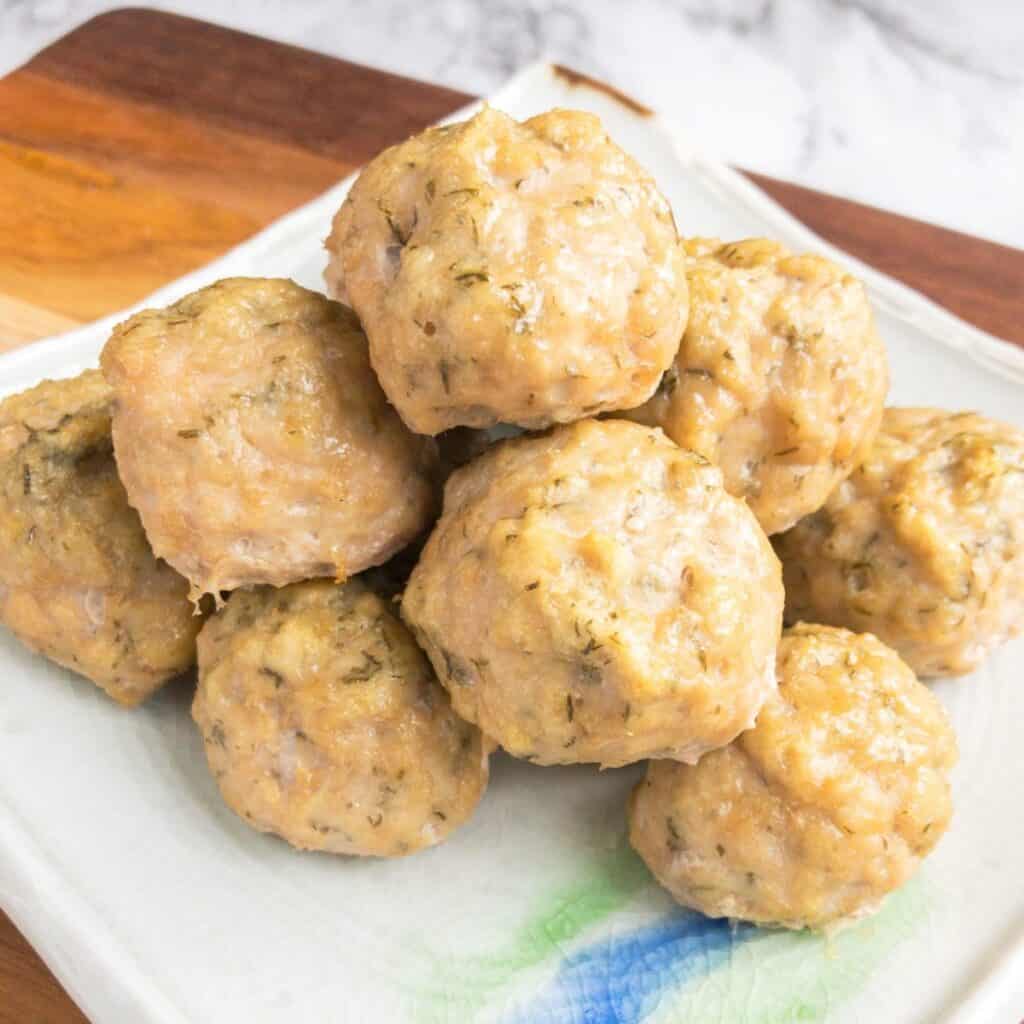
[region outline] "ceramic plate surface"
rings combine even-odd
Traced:
[[[96,1024],[312,1022],[566,1024],[829,1021],[1018,1023],[1024,1005],[1024,642],[1007,645],[971,678],[934,684],[955,722],[961,745],[952,828],[914,881],[889,899],[879,915],[830,939],[732,926],[678,910],[658,888],[625,843],[624,801],[641,768],[600,772],[586,768],[540,769],[496,756],[489,793],[471,823],[440,848],[392,863],[295,853],[281,841],[253,833],[223,806],[205,767],[201,743],[188,714],[190,687],[183,681],[134,713],[120,710],[90,685],[28,653],[0,631],[0,901]],[[523,72],[490,101],[520,118],[559,105],[593,109],[615,139],[647,165],[671,200],[682,232],[734,238],[762,234],[831,254],[866,278],[892,359],[892,403],[970,408],[1024,427],[1024,353],[967,326],[903,287],[833,250],[734,172],[703,159],[659,125],[591,86],[572,84],[546,65]],[[227,274],[285,275],[321,288],[322,241],[347,181],[204,269],[163,289],[145,304],[160,304]],[[117,317],[0,357],[0,394],[91,366]]]

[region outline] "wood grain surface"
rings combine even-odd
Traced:
[[[82,26],[0,82],[0,351],[86,322],[122,307],[215,257],[290,209],[319,193],[383,148],[464,104],[469,96],[173,15],[134,8],[106,13]],[[813,229],[858,257],[918,288],[959,315],[1002,337],[1024,344],[1024,253],[752,173],[752,178]],[[7,919],[0,913],[0,1024],[72,1024],[85,1019]]]
[[[326,188],[381,149],[466,102],[468,96],[203,23],[159,12],[127,9],[93,19],[0,82],[0,350],[83,323],[124,306],[238,243],[278,216]],[[750,176],[814,229],[850,252],[913,285],[965,318],[998,335],[1024,343],[1024,252],[756,175]]]

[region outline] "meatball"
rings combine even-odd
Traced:
[[[600,412],[633,407],[649,397],[677,349],[686,318],[687,290],[683,259],[670,207],[649,176],[606,136],[598,117],[578,111],[556,110],[520,123],[487,107],[468,122],[427,131],[383,152],[363,171],[337,215],[328,242],[328,288],[355,308],[369,336],[372,362],[387,395],[411,429],[430,435],[458,425],[486,427],[502,421],[534,429]]]
[[[0,404],[0,620],[31,649],[92,680],[120,704],[136,705],[169,679],[188,669],[195,662],[195,638],[201,624],[188,601],[188,582],[154,556],[117,475],[111,440],[111,391],[95,369],[71,380],[47,381]]]
[[[822,505],[832,490],[864,459],[879,424],[888,385],[887,361],[863,285],[824,257],[792,254],[775,241],[755,239],[724,245],[717,240],[695,239],[686,242],[691,307],[686,330],[673,367],[665,374],[653,399],[629,416],[662,429],[679,444],[698,451],[722,467],[727,491],[746,499],[767,534],[780,532]]]
[[[654,874],[679,902],[713,917],[727,917],[792,928],[819,928],[872,913],[887,893],[906,882],[945,831],[952,812],[948,777],[957,757],[955,737],[941,704],[890,648],[871,635],[803,623],[784,634],[778,650],[778,693],[767,701],[754,728],[723,749],[707,754],[696,766],[654,761],[632,795],[628,812],[631,842]]]
[[[166,309],[141,312],[116,328],[102,355],[102,367],[117,394],[113,425],[117,461],[129,498],[139,511],[154,550],[191,581],[194,595],[262,583],[281,585],[311,577],[344,577],[386,560],[430,524],[435,511],[435,444],[409,434],[378,387],[369,363],[366,341],[351,311],[287,280],[227,279],[188,296]]]
[[[410,578],[401,607],[451,695],[455,709],[516,756],[543,764],[594,762],[613,767],[650,757],[692,761],[751,725],[764,699],[774,688],[774,661],[783,605],[780,567],[766,538],[745,504],[724,492],[720,471],[699,454],[677,448],[662,432],[620,420],[586,421],[553,429],[548,435],[504,441],[453,474],[446,487],[444,512]]]
[[[471,816],[487,785],[490,745],[476,728],[457,717],[426,660],[386,602],[355,578],[343,584],[321,581],[236,592],[204,628],[199,639],[199,681],[192,712],[203,736],[209,766],[229,807],[257,830],[276,833],[298,848],[370,856],[399,856],[437,844]]]
[[[960,675],[974,670],[988,653],[1024,628],[1024,431],[969,413],[953,414],[936,409],[888,408],[868,460],[834,492],[824,507],[775,540],[784,568],[788,617],[793,620],[805,618],[872,632],[896,649],[919,676]]]

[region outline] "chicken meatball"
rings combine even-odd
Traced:
[[[337,215],[327,244],[329,290],[355,308],[369,336],[372,362],[387,395],[412,430],[432,435],[458,425],[486,427],[502,421],[534,429],[600,412],[633,407],[649,397],[677,349],[686,318],[687,290],[683,259],[670,207],[649,176],[606,136],[598,117],[578,111],[555,110],[520,123],[487,107],[468,122],[427,131],[385,151],[365,168]]]
[[[815,620],[873,633],[896,649],[919,676],[958,675],[973,671],[988,653],[1024,628],[1024,431],[969,413],[956,414],[925,408],[888,408],[868,460],[834,492],[824,507],[775,540],[784,568],[788,618]]]
[[[628,812],[631,842],[662,885],[682,904],[707,914],[793,928],[822,928],[875,911],[886,894],[906,882],[943,834],[952,815],[949,774],[957,758],[956,739],[941,704],[894,652],[868,633],[859,635],[831,627],[801,624],[784,634],[778,650],[778,693],[767,701],[754,728],[723,749],[707,754],[696,766],[654,761],[632,795]]]
[[[774,688],[774,661],[783,604],[780,567],[766,538],[746,505],[724,492],[720,471],[700,455],[677,447],[659,431],[621,420],[586,420],[539,436],[503,441],[451,476],[446,488],[444,511],[406,588],[402,609],[451,695],[455,709],[516,756],[542,764],[592,762],[614,767],[650,757],[692,761],[751,725],[764,699]]]
[[[209,766],[229,807],[256,829],[277,834],[298,848],[368,856],[400,856],[437,844],[469,818],[487,787],[490,745],[476,728],[458,718],[421,651],[385,602],[356,578],[343,584],[321,581],[236,592],[208,623],[199,637],[199,681],[192,712],[203,736]]]
[[[166,309],[143,311],[116,328],[102,355],[103,370],[116,392],[113,432],[118,466],[131,502],[138,509],[154,550],[191,581],[195,595],[262,583],[281,585],[311,577],[345,577],[389,558],[431,523],[435,510],[435,444],[409,434],[386,400],[370,368],[365,337],[351,311],[287,280],[227,279],[188,296]]]
[[[642,422],[662,427],[679,445],[697,450],[722,467],[727,491],[746,499],[767,534],[782,531],[822,505],[830,493],[864,458],[879,425],[888,384],[887,360],[862,283],[820,255],[793,255],[778,243],[759,238],[725,245],[716,240],[694,239],[687,242],[690,315],[677,357],[649,402],[629,415]]]
[[[0,404],[0,620],[30,648],[93,681],[120,704],[136,705],[169,679],[189,668],[195,661],[195,638],[202,620],[193,614],[186,581],[154,556],[117,475],[111,440],[111,391],[95,369],[71,380],[47,381]]]

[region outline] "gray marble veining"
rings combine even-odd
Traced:
[[[1024,4],[1019,0],[527,0],[171,0],[163,7],[478,93],[491,90],[516,69],[536,59],[550,57],[609,80],[658,109],[699,149],[742,165],[1024,247],[1024,203],[1020,189],[1024,160]],[[101,0],[0,0],[0,72],[9,69],[84,19],[116,4]]]

